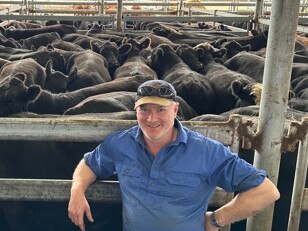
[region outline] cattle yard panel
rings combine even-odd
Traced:
[[[77,141],[81,142],[92,141],[100,141],[112,132],[129,128],[137,124],[137,121],[131,121],[117,120],[119,121],[79,118],[71,118],[66,118],[0,118],[0,140],[7,140],[45,141]],[[67,180],[23,179],[0,179],[0,200],[56,201],[68,200],[71,181]],[[239,152],[240,138],[239,133],[242,117],[235,115],[230,117],[230,120],[226,122],[217,122],[183,121],[183,124],[189,128],[209,137],[219,140],[235,152]],[[120,194],[118,182],[102,181],[97,181],[91,186],[87,192],[90,200],[95,200],[113,202],[120,202]],[[224,205],[232,199],[234,195],[218,188],[210,202],[210,206],[217,207]],[[231,230],[231,225],[224,227],[224,231]]]
[[[294,183],[292,195],[290,212],[288,224],[288,231],[298,230],[299,228],[301,212],[304,211],[308,211],[308,188],[305,188],[305,184],[307,175],[308,157],[308,133],[306,132],[305,136],[300,140],[295,173]],[[308,128],[308,116],[303,121]],[[293,129],[296,129],[296,125],[295,125]]]
[[[145,17],[137,16],[125,16],[124,14],[123,18],[123,22],[124,26],[123,28],[124,32],[127,28],[126,29],[127,22],[142,22],[146,21],[157,22],[184,22],[188,23],[197,22],[223,22],[221,21],[228,22],[245,22],[250,23],[252,18],[252,16],[251,15],[247,16],[235,16],[231,17],[215,16],[170,16],[166,17],[162,16],[143,16]],[[244,36],[248,34],[248,32],[244,30],[236,30],[231,32],[240,36]],[[209,31],[207,31],[207,33],[212,33]]]
[[[146,14],[151,15],[155,14],[156,15],[162,15],[171,14],[180,16],[179,15],[179,8],[180,2],[152,2],[154,1],[149,2],[145,2],[139,1],[140,2],[129,1],[131,2],[127,1],[126,2],[122,2],[122,7],[128,6],[132,7],[135,6],[146,7],[150,8],[146,10],[141,10],[135,9],[127,10],[123,9],[122,12],[124,14],[140,14],[144,15]],[[111,6],[115,7],[118,5],[117,1],[105,1],[104,4],[103,13],[106,14],[116,14],[118,10],[110,10],[107,8]],[[174,11],[173,9],[168,10],[168,7],[175,7]]]
[[[106,16],[108,15],[92,16],[72,16],[54,15],[1,15],[0,18],[2,20],[15,20],[20,21],[27,20],[33,20],[46,21],[50,20],[69,21],[83,20],[88,21],[93,21],[110,22],[113,30],[115,27],[115,17],[114,15]]]

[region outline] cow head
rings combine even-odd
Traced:
[[[190,46],[185,44],[181,44],[176,50],[177,55],[193,70],[198,72],[199,71],[204,68],[204,66],[202,62],[200,62],[200,53],[198,52],[199,51],[194,49]]]
[[[240,107],[252,105],[260,105],[262,88],[262,84],[258,83],[253,83],[243,80],[236,80],[232,82],[231,86],[232,94],[238,99],[235,107]]]
[[[24,82],[26,78],[24,74],[17,74],[17,75],[6,78],[0,82],[0,116],[4,117],[27,110],[28,102],[36,98],[40,91],[40,86],[34,85],[27,87]]]
[[[116,43],[107,41],[100,47],[100,49],[99,53],[107,60],[109,72],[113,77],[114,72],[120,65],[119,54],[118,47]]]

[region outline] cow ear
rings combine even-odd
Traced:
[[[243,85],[240,81],[236,80],[234,81],[233,81],[231,85],[232,95],[236,96],[240,98],[242,98],[241,95],[243,95],[243,91],[244,91]]]
[[[249,44],[247,45],[242,47],[244,51],[245,50],[247,52],[249,52],[251,49],[251,45]]]
[[[15,78],[21,80],[19,81],[25,82],[26,78],[26,75],[23,73],[19,73],[14,76]]]
[[[227,51],[227,49],[226,48],[222,48],[216,51],[212,52],[212,57],[219,58],[223,57],[226,53]]]
[[[90,49],[95,52],[98,53],[99,53],[100,50],[98,45],[96,45],[98,44],[92,41],[90,41]]]
[[[204,55],[204,50],[201,48],[196,48],[195,50],[197,51],[199,58],[200,60]]]
[[[155,53],[156,58],[157,60],[163,57],[164,53],[163,49],[159,48],[158,48]]]
[[[33,100],[38,96],[41,91],[41,90],[40,86],[36,85],[32,85],[28,88],[27,93],[27,97],[29,100]]]
[[[143,48],[147,48],[151,43],[151,39],[149,38],[145,38],[144,41],[143,40],[140,44],[141,46],[141,50]]]
[[[46,70],[46,73],[48,77],[52,72],[52,69],[53,63],[51,59],[49,59],[46,64],[45,66]]]
[[[54,50],[54,46],[50,44],[48,44],[46,48],[48,52],[49,51],[53,51]]]
[[[0,33],[3,35],[5,35],[5,28],[2,26],[0,26]]]
[[[74,80],[77,76],[78,69],[76,68],[78,67],[74,67],[73,71],[70,72],[68,76],[68,82],[70,82]]]
[[[121,54],[125,54],[129,52],[132,48],[132,45],[128,43],[124,44],[122,44],[119,48],[119,53]]]

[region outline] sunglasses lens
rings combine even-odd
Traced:
[[[175,96],[174,92],[167,88],[162,88],[164,87],[159,88],[155,88],[147,86],[146,86],[139,88],[137,94],[141,96],[156,96],[170,99],[175,100]]]

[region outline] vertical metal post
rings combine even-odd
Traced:
[[[259,24],[258,19],[262,16],[263,12],[263,0],[257,0],[256,2],[254,16],[254,20],[253,18],[254,24],[253,29],[258,30],[259,30]]]
[[[299,230],[300,222],[300,218],[302,209],[301,204],[302,206],[302,200],[304,193],[305,183],[307,175],[308,157],[308,133],[306,130],[306,134],[303,140],[300,141],[299,146],[296,165],[295,175],[292,195],[290,212],[288,224],[288,231]],[[304,117],[302,121],[304,125],[308,125],[308,117]]]
[[[261,100],[259,121],[257,130],[261,137],[260,142],[261,146],[255,153],[254,165],[259,168],[266,170],[273,183],[277,184],[279,169],[281,154],[281,144],[285,120],[284,116],[286,111],[288,100],[288,91],[290,86],[291,70],[293,59],[295,37],[298,19],[300,0],[286,0],[282,1],[274,1],[272,2],[270,23],[264,72],[263,84]],[[247,224],[247,231],[271,231],[274,206],[273,204],[261,212],[248,219]],[[281,27],[281,21],[288,22]]]
[[[183,16],[183,7],[184,1],[182,0],[180,0],[179,13],[180,16]]]
[[[117,12],[116,23],[117,21],[116,26],[117,24],[116,29],[118,31],[122,31],[122,0],[117,0]]]

